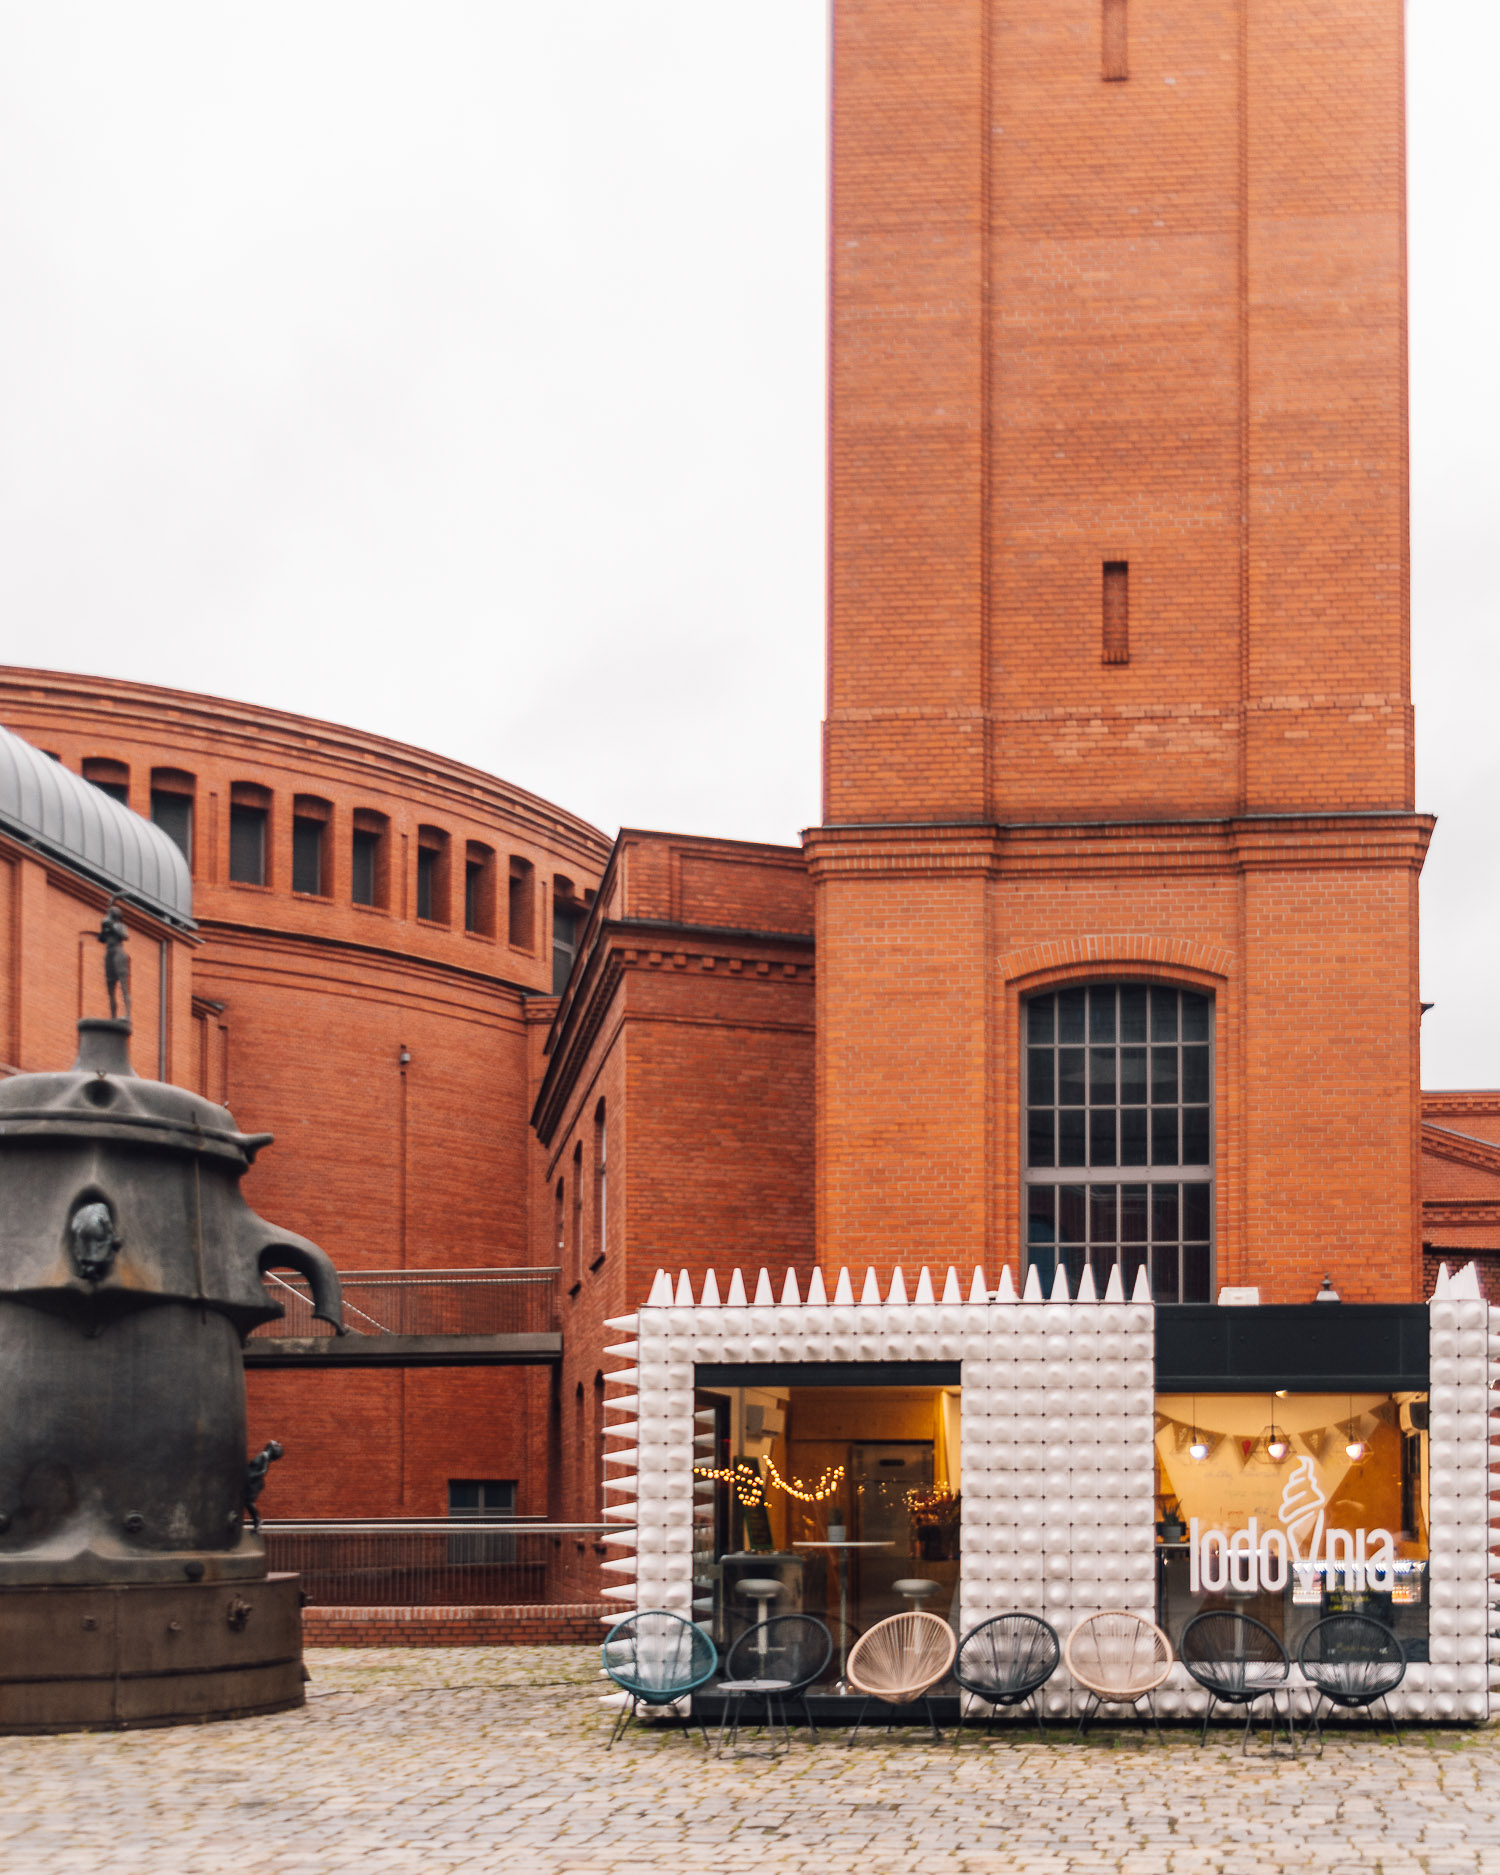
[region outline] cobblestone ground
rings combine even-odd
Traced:
[[[1407,1731],[1405,1747],[1350,1732],[1330,1740],[1323,1760],[1242,1759],[1228,1730],[1199,1750],[1194,1732],[1169,1732],[1166,1748],[1139,1745],[1137,1733],[1104,1731],[1084,1746],[1022,1733],[938,1747],[918,1732],[795,1744],[789,1759],[716,1762],[676,1730],[633,1731],[607,1756],[594,1649],[318,1650],[307,1710],[279,1717],[165,1731],[0,1740],[0,1852],[13,1875],[108,1870],[113,1875],[212,1875],[211,1871],[506,1871],[508,1875],[618,1875],[660,1869],[760,1875],[762,1871],[1024,1871],[1026,1875],[1103,1871],[1399,1875],[1500,1870],[1500,1732]]]

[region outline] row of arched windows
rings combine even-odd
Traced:
[[[230,884],[286,890],[309,897],[333,899],[347,891],[349,903],[449,927],[461,914],[463,931],[534,953],[540,944],[538,886],[534,862],[517,854],[503,858],[486,842],[456,839],[437,825],[420,824],[404,868],[393,860],[395,848],[389,815],[374,809],[354,807],[342,832],[333,802],[302,792],[291,796],[290,878],[277,878],[272,834],[278,803],[273,790],[252,782],[230,783],[226,876]],[[205,871],[195,860],[196,776],[176,768],[153,768],[150,773],[149,816],[176,842],[196,875]],[[565,987],[592,892],[580,892],[572,879],[558,872],[551,881],[554,993]],[[124,805],[131,806],[130,766],[112,758],[90,757],[82,762],[83,777]],[[338,863],[340,838],[347,848],[347,874]]]

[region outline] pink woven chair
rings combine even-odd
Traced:
[[[922,1699],[935,1738],[941,1737],[930,1703],[930,1692],[949,1676],[956,1655],[958,1638],[945,1619],[927,1612],[905,1612],[880,1621],[860,1638],[847,1658],[846,1681],[864,1697],[849,1743],[853,1746],[871,1699],[895,1708]]]
[[[1146,1700],[1160,1742],[1161,1736],[1152,1694],[1170,1673],[1174,1658],[1167,1635],[1152,1623],[1129,1611],[1102,1611],[1079,1622],[1068,1636],[1063,1657],[1069,1674],[1089,1695],[1075,1735],[1081,1737],[1091,1717],[1104,1705],[1132,1706],[1144,1730],[1139,1705]]]

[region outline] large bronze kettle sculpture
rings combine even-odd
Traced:
[[[80,1021],[78,1058],[67,1072],[18,1075],[0,1083],[0,1585],[241,1580],[265,1575],[264,1544],[241,1515],[246,1501],[246,1407],[241,1342],[252,1328],[281,1314],[261,1280],[269,1268],[289,1268],[306,1277],[318,1315],[342,1330],[338,1276],[319,1247],[254,1215],[240,1194],[239,1181],[270,1136],[239,1133],[226,1110],[185,1089],[136,1077],[128,1055],[128,1022]]]

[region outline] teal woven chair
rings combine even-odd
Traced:
[[[713,1677],[718,1667],[717,1649],[707,1634],[695,1624],[667,1610],[649,1610],[624,1618],[609,1631],[601,1647],[603,1666],[609,1677],[630,1696],[617,1717],[606,1748],[610,1750],[643,1705],[651,1709],[671,1706]],[[699,1727],[707,1746],[706,1730],[699,1716]]]

